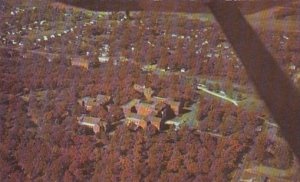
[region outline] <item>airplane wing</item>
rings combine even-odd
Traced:
[[[209,8],[204,4],[214,0],[112,0],[114,1],[108,0],[55,0],[55,2],[59,2],[74,6],[79,7],[90,10],[97,11],[153,11],[176,12],[198,13],[201,12],[209,12]],[[235,4],[244,14],[250,14],[266,9],[268,9],[281,4],[286,4],[292,2],[292,1],[287,2],[286,0],[264,0],[263,2],[260,0],[251,0],[249,1],[234,1],[229,3]]]

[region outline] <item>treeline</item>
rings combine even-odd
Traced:
[[[146,131],[140,130],[133,132],[123,125],[116,129],[113,136],[105,133],[95,137],[91,130],[78,126],[75,118],[82,113],[82,109],[77,103],[78,98],[89,95],[94,96],[99,93],[112,95],[114,99],[114,104],[109,112],[100,109],[91,113],[97,116],[104,116],[113,121],[117,121],[122,117],[120,105],[134,98],[139,98],[143,96],[132,89],[133,83],[144,84],[148,87],[153,87],[158,95],[173,97],[178,99],[195,100],[191,86],[184,83],[181,77],[174,75],[172,79],[141,73],[140,68],[128,63],[124,63],[120,66],[114,66],[109,63],[97,68],[87,70],[67,65],[62,61],[53,63],[38,57],[34,59],[24,59],[18,56],[2,55],[0,63],[0,70],[2,74],[0,87],[1,95],[0,149],[1,181],[34,180],[98,180],[111,181],[118,180],[129,181],[140,180],[151,181],[171,179],[180,179],[186,181],[198,180],[221,181],[226,181],[231,178],[230,173],[236,168],[240,158],[248,149],[255,134],[252,129],[259,123],[245,112],[245,121],[242,127],[252,126],[242,138],[239,130],[235,130],[236,134],[228,138],[216,138],[192,128],[183,128],[178,131],[171,129],[164,133],[155,133],[150,126]],[[212,124],[219,115],[218,109],[221,105],[210,103],[211,107],[208,114]],[[37,121],[35,124],[27,113],[31,110],[35,110]],[[21,99],[22,95],[29,95],[28,103]],[[226,115],[234,115],[235,108],[231,108]],[[38,95],[37,91],[46,91],[42,97]],[[199,129],[204,130],[201,125],[199,121]],[[238,124],[237,119],[233,125]],[[225,116],[220,120],[225,120]]]
[[[1,166],[0,175],[1,181],[47,180],[84,181],[88,180],[97,181],[155,181],[159,180],[206,181],[228,181],[231,177],[230,173],[236,168],[241,158],[248,150],[253,140],[253,130],[245,133],[242,130],[229,137],[214,137],[191,128],[183,127],[179,131],[169,130],[167,132],[156,134],[150,127],[145,130],[131,131],[125,126],[121,126],[116,129],[113,136],[105,135],[95,137],[92,133],[77,125],[74,116],[67,116],[60,124],[50,120],[42,122],[38,127],[30,121],[26,114],[26,103],[16,97],[10,97],[6,104],[1,104],[1,114],[0,137],[1,141],[0,148],[0,162]],[[245,122],[246,127],[252,123],[257,123],[253,121]]]

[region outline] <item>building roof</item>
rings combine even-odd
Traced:
[[[153,104],[142,102],[140,102],[136,104],[136,107],[143,107],[155,109],[155,105]]]
[[[147,126],[147,122],[148,123],[146,119],[143,116],[133,113],[127,116],[129,117],[126,117],[126,120],[127,124],[132,123],[133,123],[143,128],[144,130]]]
[[[86,69],[88,69],[90,65],[90,61],[86,59],[79,57],[77,58],[71,58],[71,65],[74,66],[78,66],[82,67]]]
[[[164,103],[169,99],[165,98],[154,96],[153,98],[152,96],[152,101],[155,103]]]
[[[160,111],[163,110],[166,106],[167,108],[167,104],[163,102],[158,102],[160,103],[155,103],[155,109],[158,111]]]
[[[85,97],[82,98],[78,100],[79,104],[82,104],[83,101],[86,106],[97,106],[106,104],[110,101],[111,97],[109,96],[99,94],[96,98],[90,97],[89,96]]]
[[[105,56],[100,56],[99,55],[98,60],[100,63],[104,63],[109,61],[109,57]]]
[[[155,109],[155,105],[146,103],[138,103],[136,106],[136,107],[138,114],[146,116],[148,115],[152,115],[152,114],[154,115],[158,112]]]
[[[96,133],[100,132],[100,129],[103,128],[105,132],[107,129],[107,127],[108,123],[104,121],[99,118],[93,117],[83,115],[77,118],[78,120],[78,124],[81,125],[86,126],[94,129],[92,130]]]
[[[135,113],[130,113],[126,118],[126,119],[135,120],[144,120],[144,117]]]
[[[98,94],[96,98],[96,102],[100,104],[101,105],[106,104],[110,101],[111,97],[106,95]]]
[[[92,127],[97,124],[100,124],[101,120],[100,118],[97,118],[83,115],[77,118],[78,119],[78,123],[81,125],[83,125],[87,126]]]
[[[87,106],[97,106],[100,104],[97,102],[96,101],[94,98],[91,98],[89,99],[85,102],[86,107]]]
[[[72,65],[73,64],[89,64],[90,62],[90,61],[81,57],[74,57],[76,58],[71,58]]]
[[[139,102],[140,104],[140,99],[134,99],[130,101],[122,106],[122,108],[130,108],[136,106]]]
[[[81,103],[84,102],[85,106],[96,106],[97,105],[96,100],[95,98],[90,97],[86,96],[88,97],[84,97],[80,99],[78,99],[79,104],[83,104]]]
[[[156,117],[153,117],[149,118],[149,119],[152,125],[158,129],[159,131],[161,128],[161,118]]]
[[[180,106],[181,102],[172,100],[168,100],[167,103],[172,106]]]
[[[148,118],[147,116],[147,121],[148,119],[151,123],[155,124],[156,123],[160,124],[160,123],[162,119],[158,117],[154,116],[149,116]]]

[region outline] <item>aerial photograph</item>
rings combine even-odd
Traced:
[[[300,182],[300,0],[83,0],[0,0],[0,182],[86,182]]]

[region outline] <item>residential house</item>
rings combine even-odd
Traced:
[[[129,59],[123,56],[120,56],[119,60],[121,61],[119,62],[128,62],[129,60]]]
[[[83,107],[88,111],[91,111],[93,107],[95,107],[99,105],[96,101],[96,99],[91,97],[85,97],[83,98],[78,100],[79,104]]]
[[[99,55],[98,60],[100,63],[105,63],[109,61],[109,57],[105,56],[100,56]]]
[[[88,69],[90,65],[90,61],[86,59],[79,57],[75,58],[72,58],[71,61],[71,65],[73,66],[77,66],[82,67],[86,69]]]

